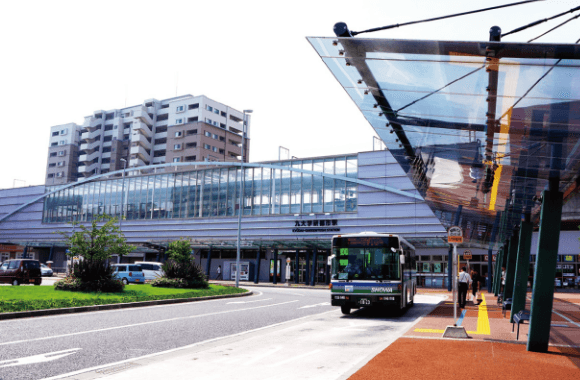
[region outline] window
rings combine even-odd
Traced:
[[[188,136],[192,135],[196,135],[198,131],[196,130],[198,129],[194,129],[192,130],[188,130],[187,133]]]
[[[219,138],[217,134],[212,134],[212,138],[217,140]]]
[[[207,149],[209,149],[210,151],[211,147],[211,146],[207,144],[204,144],[204,148]]]
[[[105,120],[112,120],[114,117],[114,113],[108,113],[110,114],[106,114],[106,116]]]
[[[50,157],[56,157],[57,156],[57,152],[52,152],[51,154],[50,152]]]
[[[47,178],[53,178],[54,176],[54,174],[50,173],[52,174],[48,174]]]
[[[226,112],[221,111],[220,113],[222,117],[226,117],[227,113],[226,115]]]
[[[65,161],[59,161],[58,164],[59,167],[61,167],[65,166]]]
[[[174,163],[180,162],[180,157],[174,157],[173,160]]]
[[[66,152],[67,151],[58,151],[58,156],[65,156]]]
[[[225,154],[225,150],[223,149],[219,149],[219,153],[221,154]]]
[[[187,156],[185,157],[185,161],[188,162],[196,161],[196,157],[195,155],[193,156]]]
[[[51,142],[51,146],[56,146],[59,144],[57,142],[53,142],[52,144]]]
[[[196,122],[198,121],[198,117],[197,116],[195,117],[191,117],[187,119],[188,123],[195,122]]]
[[[196,148],[197,144],[196,142],[191,142],[193,143],[188,143],[186,144],[186,148]]]
[[[181,118],[178,119],[177,118],[175,123],[176,125],[181,124],[183,123],[183,119]]]
[[[59,134],[59,132],[57,131],[55,132],[54,133],[53,131],[52,136],[58,136]]]
[[[118,129],[118,125],[114,125],[114,128],[112,129],[117,130]]]
[[[222,123],[220,123],[220,128],[226,129],[226,124]]]
[[[180,144],[175,144],[174,146],[174,150],[180,150],[182,149],[182,145]]]
[[[212,124],[212,120],[208,118],[206,118],[205,121],[206,123],[211,124]]]
[[[154,157],[164,157],[166,155],[166,151],[164,150],[156,150],[158,151],[154,151]]]
[[[163,104],[165,105],[161,105],[161,109],[165,109],[169,107],[169,104]]]
[[[176,112],[184,112],[185,108],[183,105],[178,106],[176,108]]]
[[[105,125],[105,129],[103,130],[108,131],[114,130],[113,129],[113,125]]]
[[[178,138],[179,138],[183,136],[183,132],[182,131],[179,131],[175,132],[175,137]]]
[[[211,112],[213,111],[213,107],[212,107],[208,105],[206,105],[206,109]]]
[[[56,165],[56,163],[51,163],[47,166],[51,167],[55,167]]]
[[[218,126],[220,124],[216,121],[214,121],[211,123],[215,126]]]
[[[214,109],[214,113],[219,115],[220,113],[220,112],[218,109]]]
[[[113,141],[112,140],[112,136],[106,136],[103,138],[103,142]]]
[[[189,110],[193,109],[197,109],[199,108],[199,104],[197,103],[195,104],[189,104],[188,107]]]
[[[157,122],[161,121],[168,120],[168,114],[163,114],[165,115],[158,115],[157,118]]]
[[[68,131],[68,129],[64,129],[60,131],[60,135],[66,135]]]
[[[165,138],[162,138],[154,140],[154,144],[165,144],[167,139]]]
[[[66,140],[60,140],[58,144],[61,145],[65,145],[66,144]]]
[[[103,147],[102,152],[103,153],[111,152],[111,147]]]
[[[211,137],[211,133],[207,131],[205,131],[204,134],[206,137]]]
[[[223,142],[224,140],[225,142],[225,137],[221,136],[220,135],[219,140]]]
[[[106,164],[110,163],[110,158],[103,158],[101,161],[102,164]]]
[[[156,133],[162,133],[167,131],[167,126],[157,126],[155,132]]]
[[[65,172],[58,172],[57,174],[56,172],[56,177],[63,177],[64,173]]]
[[[217,147],[212,147],[212,151],[217,152],[218,152],[218,151]]]

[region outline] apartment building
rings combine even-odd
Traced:
[[[51,128],[51,145],[49,153],[49,164],[56,162],[51,155],[61,141],[53,133],[65,129],[80,131],[75,133],[78,139],[71,143],[71,151],[76,142],[78,154],[65,152],[65,156],[70,157],[66,164],[71,167],[70,173],[60,175],[66,177],[58,177],[52,165],[47,168],[47,184],[59,184],[94,175],[122,169],[125,165],[131,168],[173,162],[238,161],[242,160],[242,147],[243,113],[228,106],[203,96],[185,95],[164,100],[148,99],[140,105],[107,111],[100,110],[85,118],[84,123],[80,126],[73,123]],[[246,163],[249,158],[250,114],[247,118],[245,150],[243,158]],[[51,146],[56,141],[57,145]]]
[[[49,148],[46,175],[46,185],[60,185],[76,180],[78,175],[77,171],[78,153],[81,131],[81,127],[74,123],[52,126],[50,131]]]

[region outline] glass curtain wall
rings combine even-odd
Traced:
[[[44,201],[43,223],[90,222],[97,216],[105,214],[119,218],[123,215],[128,220],[223,217],[235,217],[242,208],[244,215],[266,215],[331,212],[352,212],[357,210],[357,187],[356,183],[305,173],[281,169],[245,167],[244,172],[244,194],[240,196],[239,180],[241,176],[240,168],[216,168],[185,172],[156,174],[143,176],[131,176],[84,183],[49,195]],[[309,160],[299,160],[271,164],[278,166],[357,179],[357,156]]]

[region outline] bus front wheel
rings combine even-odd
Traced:
[[[347,306],[341,306],[341,312],[345,315],[349,315],[351,311],[351,308]]]

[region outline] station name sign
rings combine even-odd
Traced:
[[[294,226],[295,228],[291,231],[294,233],[324,232],[340,232],[340,228],[336,228],[338,225],[338,220],[334,219],[328,219],[322,220],[316,219],[314,220],[296,220]],[[304,227],[306,228],[299,228]]]

